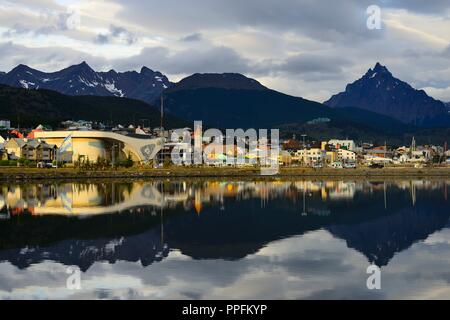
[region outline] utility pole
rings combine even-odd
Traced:
[[[160,119],[160,126],[161,134],[163,137],[163,122],[164,106],[164,97],[162,93],[161,95],[161,102]]]
[[[306,164],[306,149],[305,140],[306,134],[303,134],[301,135],[303,139],[303,156],[302,161],[305,166]]]

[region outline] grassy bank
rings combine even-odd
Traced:
[[[49,169],[25,168],[0,168],[0,180],[5,181],[42,180],[57,179],[72,180],[98,178],[151,178],[192,177],[256,177],[263,178],[259,169],[253,168],[217,168],[205,167],[201,168],[185,167],[173,167],[161,169],[140,168],[94,171],[82,171],[71,168]],[[450,178],[450,167],[422,168],[407,168],[391,167],[379,169],[373,169],[362,167],[355,169],[338,169],[326,168],[315,170],[316,169],[295,167],[293,168],[281,168],[277,175],[268,177],[368,177],[415,177],[419,178],[434,177],[441,177]]]

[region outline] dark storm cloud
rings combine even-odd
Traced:
[[[150,48],[146,48],[138,55],[128,58],[122,59],[115,61],[115,65],[120,69],[129,69],[127,68],[137,69],[144,65],[153,67],[166,73],[173,74],[190,74],[198,72],[241,72],[245,73],[250,71],[250,64],[248,60],[240,56],[237,52],[230,48],[224,47],[212,47],[208,49],[200,51],[195,49],[189,49],[173,53],[167,48],[163,47],[154,47]]]
[[[98,34],[95,40],[96,43],[101,44],[105,44],[109,43],[110,39],[109,39],[108,35],[104,34]]]
[[[202,34],[200,33],[195,33],[191,34],[181,38],[180,41],[186,42],[197,41],[203,40],[202,39]]]
[[[130,45],[134,44],[137,40],[136,36],[125,28],[113,25],[111,25],[107,33],[101,33],[96,36],[95,41],[96,43],[101,44],[105,44],[113,42],[115,40],[119,40],[123,41],[129,45]]]
[[[306,1],[290,0],[279,1],[265,0],[246,0],[213,1],[205,0],[180,1],[170,0],[164,1],[114,0],[123,5],[123,10],[117,15],[122,19],[132,21],[156,30],[160,29],[170,32],[186,32],[186,30],[237,29],[241,27],[267,28],[274,32],[287,31],[299,31],[310,36],[327,41],[344,40],[361,40],[380,36],[376,33],[369,32],[366,26],[366,9],[373,1],[364,0],[360,1],[353,0],[344,2],[330,1]]]

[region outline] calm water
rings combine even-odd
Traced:
[[[450,180],[348,181],[278,181],[272,182],[187,180],[179,181],[118,182],[18,184],[0,185],[0,299],[38,299],[42,298],[75,299],[83,298],[164,299],[315,299],[346,298],[381,299],[450,298],[450,206],[448,190]],[[381,290],[368,290],[366,286],[367,268],[372,262],[381,268]],[[71,290],[66,287],[68,266],[81,271],[81,290]]]

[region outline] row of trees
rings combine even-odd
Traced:
[[[130,153],[125,160],[116,161],[113,163],[108,159],[103,158],[99,157],[94,161],[90,160],[89,157],[84,157],[86,156],[79,155],[77,161],[74,162],[74,167],[79,169],[88,171],[91,170],[104,170],[112,168],[128,168],[132,167],[134,163],[132,159]]]

